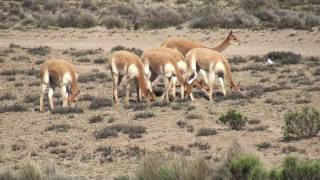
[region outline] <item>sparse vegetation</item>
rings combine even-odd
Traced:
[[[94,110],[101,109],[99,108],[112,107],[113,105],[113,101],[111,99],[99,97],[95,97],[94,100],[93,98],[89,106],[89,109]]]
[[[27,107],[23,104],[17,103],[10,105],[4,105],[0,106],[0,115],[1,113],[10,112],[20,112],[27,111]]]
[[[300,54],[296,54],[291,52],[270,52],[264,56],[266,60],[267,57],[275,62],[279,62],[281,64],[296,64],[300,63],[300,62],[302,58]]]
[[[226,114],[219,117],[219,121],[230,126],[231,129],[235,130],[239,130],[243,128],[246,124],[247,120],[248,119],[241,114],[235,110],[232,109],[228,111],[227,112]]]
[[[34,164],[30,162],[25,162],[21,164],[20,164],[18,170],[10,169],[3,169],[0,173],[0,179],[3,180],[23,180],[21,179],[30,180],[43,180],[50,179],[77,180],[82,180],[86,179],[82,177],[71,176],[60,173],[57,168],[58,167],[50,165],[40,171],[40,168]]]
[[[300,111],[287,113],[284,117],[285,124],[284,127],[284,137],[287,141],[293,138],[299,139],[303,138],[307,138],[315,136],[320,132],[320,112],[313,108],[305,107]]]
[[[111,52],[123,50],[129,51],[139,56],[141,56],[143,52],[143,50],[140,50],[142,49],[131,47],[133,48],[127,48],[121,45],[117,45],[119,46],[116,46],[112,48],[111,47]]]
[[[137,119],[135,120],[140,119],[144,119],[154,117],[155,115],[153,112],[149,111],[145,111],[143,112],[139,112],[135,114],[134,119]]]
[[[0,94],[0,101],[7,100],[15,100],[16,99],[16,95],[15,97],[12,93],[8,92],[4,92],[6,93]]]
[[[89,123],[95,123],[100,122],[104,120],[104,117],[100,115],[95,115],[97,116],[91,116],[93,117],[89,118]]]
[[[118,133],[117,130],[110,127],[106,127],[98,131],[94,132],[94,135],[96,139],[103,139],[111,137],[118,137]]]
[[[147,158],[143,161],[138,169],[135,174],[136,179],[139,180],[156,179],[161,180],[159,179],[176,180],[178,176],[180,180],[181,179],[194,179],[192,178],[201,179],[206,179],[211,174],[211,170],[203,159],[197,160],[188,160],[183,158],[175,157],[166,157],[162,155],[154,155]]]
[[[217,130],[213,128],[200,128],[197,133],[197,136],[209,136],[216,135],[217,134]]]
[[[57,124],[53,124],[49,126],[44,130],[49,131],[64,132],[66,132],[72,127],[68,124],[59,124],[55,125]]]
[[[50,112],[53,114],[62,114],[77,113],[82,113],[85,111],[80,107],[70,107],[72,106],[65,107],[59,106],[57,107],[53,110]]]

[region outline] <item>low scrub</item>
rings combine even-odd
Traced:
[[[79,75],[78,82],[81,83],[85,83],[97,81],[102,82],[102,81],[104,82],[111,81],[111,75],[110,77],[107,73],[101,72],[90,72],[92,73],[81,74]]]
[[[94,110],[101,109],[99,108],[112,107],[113,105],[113,101],[111,99],[100,97],[94,97],[89,106],[89,109]]]
[[[153,112],[149,111],[143,111],[145,112],[140,112],[135,114],[134,119],[137,119],[135,120],[140,119],[144,119],[154,117],[155,115]]]
[[[22,163],[22,166],[20,163],[18,170],[14,169],[3,169],[0,173],[0,179],[3,180],[46,180],[50,179],[55,180],[86,180],[86,178],[82,177],[75,177],[66,175],[59,172],[56,166],[48,166],[45,168],[41,169],[33,163],[28,162],[26,163]]]
[[[58,107],[57,107],[53,110],[50,112],[53,114],[62,114],[77,113],[82,113],[85,111],[80,107],[64,107],[60,106]]]
[[[4,105],[0,106],[0,113],[11,112],[20,112],[27,111],[27,107],[25,105],[17,103],[10,105]]]
[[[194,160],[188,160],[184,158],[180,157],[166,157],[162,155],[154,155],[148,157],[143,161],[138,169],[135,173],[136,180],[164,180],[162,179],[171,180],[175,180],[179,179],[183,180],[200,179],[198,180],[204,179],[208,179],[211,173],[211,169],[205,161],[204,159]]]
[[[93,117],[89,118],[89,123],[92,123],[90,124],[100,122],[104,120],[104,117],[100,115],[95,115],[97,116],[91,116]]]
[[[284,138],[285,140],[296,139],[307,138],[315,136],[320,132],[320,112],[317,110],[313,108],[305,107],[300,111],[287,113],[284,117],[285,124],[284,127]]]
[[[26,103],[31,103],[35,104],[39,103],[40,98],[39,95],[33,94],[27,94],[24,98],[23,102]]]
[[[0,94],[0,101],[5,100],[15,100],[16,98],[16,96],[9,92],[5,92],[7,93]]]
[[[301,60],[302,58],[300,54],[297,54],[292,52],[288,52],[280,51],[281,52],[273,51],[275,52],[270,52],[264,56],[266,60],[268,58],[275,62],[279,62],[281,64],[298,64]]]
[[[143,50],[140,50],[142,49],[131,47],[133,48],[128,48],[121,45],[117,45],[119,46],[116,46],[112,48],[111,47],[111,52],[119,51],[121,50],[125,50],[133,53],[139,56],[141,56],[143,52]]]
[[[171,26],[175,26],[181,23],[183,20],[180,14],[174,9],[164,4],[156,4],[156,5],[146,8],[145,13],[142,19],[142,26],[148,27],[151,28],[165,28]]]
[[[217,134],[217,130],[213,128],[200,128],[197,133],[197,136],[209,136],[216,135]]]
[[[44,130],[49,131],[62,132],[66,132],[72,127],[68,124],[59,124],[55,125],[57,124],[53,124],[49,126]]]
[[[219,117],[219,121],[223,123],[228,125],[231,129],[236,130],[240,130],[245,126],[247,121],[247,117],[245,117],[240,113],[235,110],[231,109],[232,110],[227,111],[227,113]]]
[[[40,47],[29,48],[28,47],[27,52],[34,55],[39,55],[44,56],[50,53],[50,48],[47,46],[38,46]]]

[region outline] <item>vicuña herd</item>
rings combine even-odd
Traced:
[[[171,91],[174,99],[176,96],[176,84],[178,80],[180,86],[181,98],[189,97],[192,101],[194,98],[192,92],[193,87],[195,86],[206,93],[210,101],[213,100],[212,96],[215,79],[217,78],[222,88],[223,94],[226,95],[225,80],[229,82],[231,91],[239,92],[240,88],[233,80],[230,66],[228,61],[221,52],[232,44],[240,44],[240,40],[231,31],[224,41],[216,47],[209,48],[197,42],[182,38],[175,37],[169,38],[160,47],[147,50],[144,52],[141,58],[135,54],[127,51],[118,51],[112,54],[110,59],[109,66],[111,71],[113,86],[113,96],[115,103],[115,107],[119,106],[118,88],[123,78],[125,82],[126,92],[125,104],[129,105],[130,81],[134,80],[136,83],[138,100],[141,101],[143,95],[146,102],[154,101],[157,98],[153,91],[154,86],[158,86],[160,78],[164,79],[165,90],[162,96],[162,100],[169,101],[169,95]],[[78,75],[74,65],[64,60],[58,59],[51,59],[42,64],[40,70],[40,74],[42,90],[40,97],[40,111],[44,112],[44,95],[47,89],[51,110],[54,110],[53,97],[54,89],[58,86],[60,87],[63,100],[63,107],[77,101],[77,97],[80,91],[77,82]]]

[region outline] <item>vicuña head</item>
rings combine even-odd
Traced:
[[[76,69],[74,65],[65,60],[59,59],[54,59],[52,60],[48,60],[41,65],[40,72],[41,84],[42,88],[42,92],[40,96],[40,112],[44,112],[44,95],[47,89],[49,89],[48,94],[50,105],[51,110],[55,109],[54,108],[53,97],[54,89],[58,86],[60,87],[63,100],[63,107],[66,107],[67,105],[71,105],[71,103],[76,102],[78,94],[80,93],[77,83],[77,74]]]
[[[236,37],[233,33],[233,31],[230,31],[226,39],[227,39],[230,44],[234,45],[238,45],[238,47],[241,43],[238,37]]]

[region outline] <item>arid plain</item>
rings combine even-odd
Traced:
[[[197,90],[195,101],[177,99],[168,104],[160,103],[160,97],[148,107],[135,102],[136,94],[132,94],[132,106],[126,107],[122,106],[117,113],[112,105],[112,84],[107,62],[111,49],[117,45],[144,50],[160,46],[165,39],[171,36],[179,36],[200,41],[211,47],[221,43],[231,29],[195,30],[185,29],[177,30],[173,28],[157,30],[147,30],[129,31],[97,27],[88,29],[76,29],[72,28],[41,30],[0,30],[0,94],[2,98],[0,102],[1,108],[16,103],[26,108],[19,112],[0,112],[0,167],[16,167],[23,162],[30,161],[42,166],[54,163],[66,173],[88,177],[92,179],[108,179],[120,175],[131,174],[146,156],[153,153],[176,154],[190,158],[204,157],[213,163],[217,163],[222,160],[234,140],[246,147],[253,153],[258,155],[268,166],[280,164],[283,157],[289,154],[312,159],[320,159],[319,136],[295,141],[283,141],[284,114],[307,106],[319,108],[320,102],[320,76],[314,72],[320,65],[320,31],[280,30],[232,30],[241,42],[241,46],[231,46],[222,52],[230,61],[233,71],[233,76],[236,82],[241,82],[242,96],[220,97],[221,88],[215,89],[215,102],[210,102]],[[50,58],[64,58],[75,64],[82,79],[79,83],[81,88],[80,99],[76,106],[84,112],[53,114],[48,109],[44,114],[38,111],[40,88],[38,73],[40,62]],[[120,131],[117,137],[110,137],[103,139],[96,138],[95,132],[112,125],[138,125],[145,128],[143,133],[132,136]],[[230,130],[226,125],[217,122],[218,118],[230,109],[235,109],[248,118],[249,122],[241,131]],[[272,51],[289,51],[302,56],[298,64],[283,65],[273,58],[275,63],[271,68],[265,64],[267,60],[263,56]],[[200,128],[216,128],[216,134],[209,136],[197,136]],[[57,106],[62,105],[58,90],[55,99]],[[260,144],[268,144],[268,148],[261,148]],[[257,55],[263,59],[256,61]],[[148,113],[151,117],[143,118]]]

